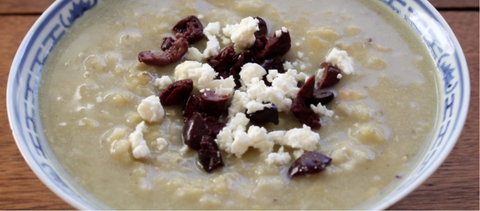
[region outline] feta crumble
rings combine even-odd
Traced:
[[[185,57],[186,60],[191,60],[195,61],[202,62],[205,58],[204,54],[200,52],[197,48],[193,47],[189,47],[187,53]],[[210,47],[212,47],[211,45]]]
[[[231,33],[231,37],[230,37],[233,43],[235,43],[235,46],[244,49],[250,48],[254,43],[255,42],[255,38],[254,33],[259,30],[258,24],[259,20],[252,17],[248,17],[243,19],[242,20],[238,26],[226,30],[227,32],[226,34],[224,30],[225,35]]]
[[[289,146],[296,149],[304,149],[302,150],[312,151],[316,149],[319,141],[320,141],[320,137],[318,133],[313,132],[309,126],[303,124],[303,128],[296,128],[289,130],[285,133],[284,139],[279,141],[281,145],[284,145]]]
[[[162,105],[161,105],[159,97],[155,95],[152,95],[140,101],[142,102],[137,106],[137,111],[144,120],[151,123],[160,122],[163,118],[165,113]]]
[[[317,106],[316,106],[312,104],[311,103],[310,107],[314,113],[316,113],[320,115],[323,115],[328,117],[332,117],[334,113],[332,110],[328,110],[325,106],[320,103],[318,103]]]
[[[275,153],[270,153],[266,159],[266,163],[269,165],[275,164],[276,165],[284,165],[289,163],[291,159],[291,156],[286,152],[284,152],[284,146],[280,147],[279,151]]]
[[[138,159],[147,157],[150,153],[149,149],[143,137],[143,132],[147,132],[147,128],[144,121],[143,121],[137,125],[135,131],[128,136],[128,139],[131,145],[132,149],[132,153],[135,158]]]
[[[256,78],[260,78],[264,77],[262,76],[268,73],[266,71],[261,65],[254,63],[245,63],[241,68],[241,70],[239,74],[240,76],[240,78],[243,84],[250,84],[251,80],[256,77]]]
[[[204,29],[204,33],[208,40],[206,45],[207,45],[202,55],[206,58],[211,56],[215,56],[219,53],[220,49],[220,44],[216,36],[217,35],[219,35],[220,29],[220,23],[218,22],[210,22]]]
[[[354,62],[352,58],[348,56],[347,52],[343,50],[339,50],[335,48],[334,47],[326,57],[326,62],[327,62],[331,63],[336,66],[340,69],[342,70],[342,72],[348,75],[353,73],[354,71],[353,64]]]
[[[160,90],[164,90],[165,89],[170,85],[173,83],[173,82],[169,76],[163,75],[165,76],[159,77],[161,78],[156,78],[154,82],[154,86]]]

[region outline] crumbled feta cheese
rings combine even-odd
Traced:
[[[160,101],[159,97],[155,95],[152,95],[140,101],[142,102],[137,106],[137,111],[140,115],[145,121],[153,123],[156,122],[160,122],[163,118],[165,113]]]
[[[220,49],[220,44],[216,36],[219,35],[220,29],[220,23],[218,22],[210,22],[204,29],[204,33],[208,40],[206,45],[207,45],[202,55],[206,58],[211,56],[215,56],[219,53]]]
[[[249,137],[249,140],[254,148],[258,149],[262,152],[270,152],[273,150],[274,142],[268,140],[268,135],[267,130],[263,127],[261,127],[253,125],[254,126],[250,126],[247,133]]]
[[[264,76],[263,75],[267,74],[266,70],[261,66],[259,64],[253,63],[245,63],[241,68],[241,70],[239,74],[240,76],[240,78],[244,84],[250,84],[251,80],[252,79],[256,77],[257,78],[261,78]]]
[[[266,80],[270,82],[270,83],[272,82],[274,78],[278,77],[278,70],[274,69],[270,69],[269,72],[266,77],[268,79]]]
[[[137,125],[135,131],[129,135],[128,139],[131,145],[132,149],[132,153],[135,158],[138,159],[147,157],[150,153],[149,149],[143,137],[143,132],[147,132],[147,128],[144,121],[143,121]]]
[[[308,80],[309,76],[302,72],[298,73],[295,77],[295,79],[299,82],[306,82]]]
[[[310,107],[312,110],[314,112],[320,115],[324,115],[330,117],[332,117],[334,113],[332,110],[328,110],[325,106],[320,103],[318,104],[316,105],[318,106],[316,106],[312,104],[311,103]]]
[[[167,146],[168,148],[168,142],[163,138],[157,138],[156,140],[157,146],[157,150],[161,151],[162,150],[166,148]]]
[[[234,154],[239,158],[246,152],[251,145],[251,142],[249,137],[247,133],[243,131],[238,130],[233,133],[233,142],[231,146],[231,151],[230,153]]]
[[[278,131],[273,131],[268,133],[268,140],[280,145],[283,143],[283,140],[286,133],[286,131],[282,130],[276,130]]]
[[[337,77],[337,79],[341,79],[342,78],[342,74],[338,74]]]
[[[282,25],[281,30],[283,33],[287,33],[288,31],[289,30],[285,27],[283,26]]]
[[[275,164],[276,165],[284,165],[289,163],[291,159],[291,156],[286,152],[284,152],[284,146],[280,147],[279,151],[275,153],[270,153],[266,159],[266,163],[269,165]]]
[[[329,62],[338,67],[344,73],[348,75],[353,73],[354,71],[353,64],[354,62],[352,58],[348,56],[347,52],[343,50],[339,50],[335,48],[334,47],[326,57],[326,62]]]
[[[222,27],[222,31],[225,36],[229,37],[233,36],[232,35],[236,30],[239,24],[235,24],[233,25],[227,24],[223,29]]]
[[[313,132],[309,126],[303,124],[303,128],[295,128],[288,131],[286,133],[283,140],[280,141],[280,145],[285,145],[289,146],[293,148],[306,150],[311,151],[315,150],[317,147],[319,140],[320,142],[320,137],[318,133]]]
[[[227,37],[223,36],[221,36],[222,44],[226,46],[231,44],[231,40]]]
[[[201,62],[203,61],[205,57],[198,49],[194,47],[189,47],[187,53],[185,57],[186,60],[191,60]]]
[[[254,43],[256,39],[254,35],[255,32],[259,30],[258,24],[259,20],[252,17],[246,17],[248,18],[244,18],[231,34],[231,39],[234,44],[235,42],[235,46],[243,49],[247,49],[251,47]]]
[[[272,87],[277,87],[281,89],[285,92],[285,96],[291,98],[295,98],[299,90],[297,86],[298,82],[295,78],[298,72],[294,69],[289,69],[288,71],[282,74],[278,74],[278,78],[277,76],[272,82]]]
[[[269,103],[266,104],[255,101],[250,101],[246,104],[247,114],[255,113],[254,112],[262,110],[265,108],[271,108],[273,104]]]
[[[206,89],[214,90],[216,94],[221,95],[231,95],[233,92],[236,85],[233,76],[229,76],[229,77],[224,79],[222,78],[213,80],[209,83],[205,84]]]
[[[169,76],[168,76],[165,75],[160,78],[156,78],[154,82],[154,86],[158,88],[159,90],[163,90],[167,88],[167,87],[173,83],[173,82]]]
[[[215,141],[217,144],[219,148],[219,149],[224,150],[227,152],[231,153],[231,149],[233,141],[232,132],[232,130],[228,127],[224,127],[217,135]]]
[[[237,113],[235,116],[230,119],[226,126],[227,127],[231,129],[233,131],[238,131],[236,130],[245,131],[246,129],[246,127],[249,122],[249,120],[244,113]]]
[[[239,90],[236,90],[234,93],[231,103],[230,107],[228,109],[229,118],[234,116],[238,113],[243,113],[245,110],[246,106],[249,101],[249,99],[246,92],[243,92]]]
[[[191,79],[193,82],[195,87],[199,89],[209,88],[208,83],[209,85],[218,74],[209,64],[203,64],[199,62],[193,61],[186,61],[176,66],[175,71],[175,79],[178,80]]]

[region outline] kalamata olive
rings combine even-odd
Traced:
[[[314,113],[311,109],[307,108],[303,99],[297,97],[292,104],[291,108],[290,110],[299,121],[315,130],[317,130],[321,128],[320,118],[318,114]]]
[[[273,58],[277,56],[282,56],[288,52],[290,50],[291,46],[291,38],[289,33],[290,32],[281,30],[280,36],[277,36],[275,33],[274,36],[269,38],[267,43],[262,51],[260,51],[258,55],[255,56],[260,59],[264,59],[262,60]]]
[[[285,61],[282,57],[278,56],[271,59],[266,60],[261,63],[261,66],[267,71],[271,69],[275,69],[279,72],[277,73],[284,73],[285,71],[283,65]]]
[[[314,94],[312,98],[307,99],[306,104],[307,102],[307,106],[312,105],[312,104],[316,106],[319,102],[320,103],[323,105],[325,105],[334,99],[334,93],[330,91],[322,91],[318,93],[314,93]]]
[[[173,83],[169,86],[159,95],[160,101],[164,107],[165,106],[179,105],[188,98],[190,93],[193,89],[193,82],[190,78],[185,80],[180,80]]]
[[[221,154],[218,148],[218,146],[212,137],[207,135],[203,135],[201,139],[200,145],[200,149],[198,152],[199,162],[205,171],[210,172],[219,167],[225,166],[224,165],[222,159]]]
[[[331,64],[332,63],[323,62],[320,67],[324,69],[323,77],[322,80],[318,82],[318,85],[319,89],[331,87],[338,83],[340,81],[340,77],[337,76],[342,72],[336,67]]]
[[[178,22],[172,29],[173,31],[177,32],[177,38],[181,36],[185,37],[187,41],[189,44],[193,44],[199,41],[204,37],[203,30],[203,26],[199,19],[195,16],[188,16],[188,17]]]
[[[274,123],[276,125],[279,123],[277,107],[273,104],[272,105],[270,108],[265,107],[263,110],[261,110],[248,114],[246,114],[247,118],[249,118],[251,123],[259,126],[264,124],[270,122]]]
[[[231,45],[225,48],[218,54],[216,56],[207,58],[208,63],[215,71],[219,73],[218,77],[227,78],[229,75],[229,71],[231,67],[233,64],[235,55],[234,44]]]
[[[210,135],[212,138],[216,138],[218,134],[226,125],[226,124],[220,122],[219,123],[217,118],[209,116],[205,117],[204,118],[205,122],[207,126],[207,127],[210,131],[211,132]]]
[[[255,55],[255,59],[256,57],[257,59],[259,54],[263,49],[264,51],[266,44],[267,46],[268,40],[265,35],[260,35],[262,36],[257,36],[255,41],[253,45],[252,46],[249,50]]]
[[[188,50],[188,43],[186,39],[180,36],[178,39],[172,42],[173,38],[168,38],[164,39],[164,42],[160,48],[165,49],[161,54],[157,55],[154,54],[150,51],[143,51],[138,54],[138,59],[139,61],[149,65],[164,66],[171,64],[180,60],[183,56]]]
[[[318,152],[310,151],[308,151],[295,160],[291,167],[290,167],[288,172],[290,177],[303,175],[307,174],[311,174],[318,173],[324,170],[331,163],[332,159]]]
[[[199,150],[200,148],[200,143],[202,139],[202,136],[205,135],[209,136],[210,134],[210,130],[208,129],[206,124],[201,114],[197,112],[193,112],[188,118],[185,123],[185,124],[183,132],[183,141],[190,149]]]
[[[266,35],[268,32],[268,30],[266,22],[261,18],[257,16],[255,19],[259,20],[258,26],[259,28],[259,30],[254,33],[255,37],[262,36],[262,35]]]
[[[305,124],[315,130],[320,129],[321,125],[319,115],[315,113],[311,110],[307,104],[308,100],[313,98],[313,94],[315,90],[315,76],[311,76],[300,89],[298,93],[296,98],[292,104],[290,111],[292,112],[297,119],[299,119],[301,123]]]
[[[183,114],[184,118],[188,118],[193,112],[197,112],[201,113],[201,107],[200,109],[201,99],[199,95],[190,95],[183,110]]]
[[[216,95],[213,91],[207,90],[200,95],[201,99],[201,101],[200,105],[203,112],[208,116],[219,117],[223,112],[226,108],[226,104],[230,97],[229,95]]]

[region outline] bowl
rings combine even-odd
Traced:
[[[7,105],[9,121],[16,143],[29,166],[45,185],[61,198],[74,207],[80,209],[111,209],[90,195],[71,178],[62,168],[49,148],[39,119],[37,90],[43,63],[56,43],[78,18],[84,15],[85,11],[92,9],[97,5],[97,0],[64,0],[53,3],[41,16],[31,28],[21,44],[15,56],[9,75],[7,89]],[[375,197],[355,208],[362,209],[385,209],[397,202],[411,192],[421,184],[440,166],[454,146],[462,130],[466,118],[469,102],[470,86],[468,70],[462,50],[455,36],[449,26],[441,16],[427,0],[407,1],[378,0],[392,10],[394,14],[404,19],[422,38],[437,66],[437,71],[442,79],[441,84],[443,94],[440,100],[444,102],[444,106],[441,110],[440,121],[432,141],[423,150],[416,165],[411,168],[398,184],[380,196]]]

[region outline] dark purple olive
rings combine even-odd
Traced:
[[[250,114],[246,114],[247,118],[249,118],[251,123],[258,126],[259,126],[264,124],[270,122],[274,123],[276,126],[279,122],[278,113],[277,107],[273,104],[272,103],[272,107],[268,108],[266,107],[262,110],[257,111]]]
[[[188,50],[188,43],[186,39],[180,36],[178,39],[172,42],[173,38],[165,38],[161,48],[166,50],[157,56],[150,51],[143,51],[138,54],[138,59],[139,61],[149,65],[164,66],[171,64],[180,60],[183,56]]]
[[[255,58],[258,58],[259,53],[263,50],[264,50],[266,45],[267,45],[268,41],[268,40],[265,35],[260,35],[262,36],[257,36],[255,41],[251,48],[250,46],[249,52],[250,51],[253,52],[254,56],[255,54]]]
[[[331,87],[338,83],[340,80],[338,77],[339,74],[341,74],[341,71],[336,67],[329,63],[325,62],[323,62],[320,67],[324,69],[324,72],[322,80],[318,82],[318,85],[319,89]]]
[[[201,113],[201,109],[200,106],[201,102],[201,98],[200,95],[190,95],[183,110],[183,115],[186,119],[187,118],[194,112],[197,112]]]
[[[227,78],[229,75],[229,71],[231,67],[233,64],[235,55],[234,44],[231,45],[225,48],[218,54],[216,56],[207,58],[207,62],[215,71],[219,73],[218,78],[222,77],[223,78]]]
[[[288,172],[290,177],[303,175],[310,174],[318,173],[324,170],[331,163],[332,159],[318,152],[308,151],[295,160],[291,167],[290,167]]]
[[[179,105],[183,102],[189,97],[190,93],[193,89],[193,82],[190,78],[185,80],[180,80],[173,83],[169,86],[159,95],[160,101],[164,107],[165,106]]]
[[[197,112],[193,112],[186,120],[183,132],[183,142],[191,149],[195,150],[199,150],[200,148],[200,143],[202,139],[202,136],[205,135],[209,136],[210,132],[208,129],[206,124],[201,114]]]
[[[297,99],[300,95],[300,97],[304,98],[304,100],[308,99],[313,97],[313,94],[315,90],[315,75],[312,75],[305,83],[300,89],[297,95]]]
[[[230,96],[228,95],[216,95],[213,91],[207,90],[200,95],[201,99],[201,103],[200,105],[203,112],[208,116],[219,117],[223,112],[226,108],[227,101],[229,100]]]
[[[200,21],[196,16],[188,16],[188,17],[178,22],[172,29],[173,31],[177,32],[177,38],[181,36],[186,38],[189,44],[193,44],[199,41],[204,37],[203,30],[203,26]]]
[[[211,133],[209,134],[214,138],[216,138],[218,134],[226,125],[226,124],[220,122],[219,123],[217,118],[210,116],[208,116],[204,118],[206,124],[208,129],[209,129]]]
[[[317,105],[320,103],[323,105],[325,105],[334,99],[334,93],[330,91],[322,91],[318,93],[315,93],[312,98],[307,99],[306,104],[307,102],[307,106],[312,105],[312,104],[316,106]]]
[[[267,43],[264,48],[257,56],[257,58],[262,59],[268,59],[273,58],[277,56],[282,56],[288,52],[290,50],[291,46],[291,39],[290,35],[288,31],[287,32],[281,31],[281,35],[277,37],[275,33],[274,36],[269,38]]]
[[[283,65],[285,61],[282,57],[278,56],[271,59],[266,60],[261,63],[261,66],[267,71],[271,69],[275,69],[279,72],[277,73],[284,73],[285,71]]]
[[[217,168],[224,166],[221,155],[217,144],[211,136],[205,135],[203,135],[200,144],[200,149],[198,152],[199,162],[205,171],[210,172]]]
[[[311,110],[307,104],[308,100],[313,98],[313,95],[315,87],[315,76],[311,76],[300,89],[295,100],[293,102],[290,110],[294,115],[301,123],[305,124],[315,130],[321,129],[321,125],[319,115],[315,113]]]
[[[256,19],[259,20],[258,26],[259,28],[259,30],[254,33],[255,37],[262,36],[262,35],[266,35],[268,32],[268,30],[266,22],[261,18],[257,16]]]

